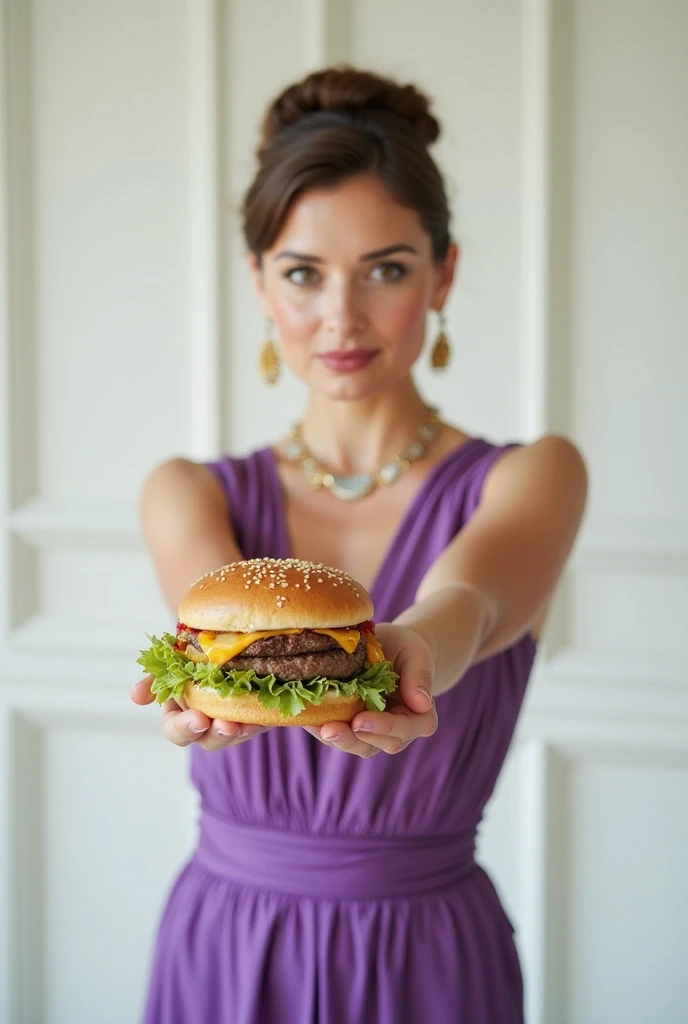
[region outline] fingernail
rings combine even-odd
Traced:
[[[188,724],[188,730],[193,733],[198,734],[204,733],[206,730],[205,728],[197,726],[193,724]]]
[[[433,707],[433,699],[430,693],[426,688],[421,686],[417,688],[417,692],[426,699],[429,708]]]
[[[337,733],[323,737],[324,742],[335,742],[341,738],[341,733]]]
[[[373,732],[375,729],[375,725],[372,721],[364,720],[355,727],[354,732]]]
[[[225,730],[219,729],[218,728],[217,732],[220,737],[225,738],[232,738],[237,734],[235,733],[229,732]]]
[[[239,727],[239,728],[235,736],[248,737],[254,735],[257,731],[258,727],[254,725],[243,725]]]

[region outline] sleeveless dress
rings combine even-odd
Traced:
[[[478,1024],[518,1024],[523,1020],[521,975],[511,927],[489,878],[474,860],[476,830],[507,753],[537,649],[527,635],[509,649],[468,670],[459,685],[437,698],[439,729],[433,737],[414,742],[401,754],[364,760],[326,746],[300,728],[275,728],[233,749],[211,752],[192,747],[192,779],[200,794],[202,807],[197,850],[175,883],[161,921],[145,1013],[145,1024]],[[435,465],[406,513],[370,591],[378,622],[391,621],[412,603],[423,574],[476,510],[486,472],[505,449],[475,437]],[[235,535],[244,557],[290,557],[281,483],[271,449],[261,449],[245,458],[225,458],[211,465],[227,492]]]

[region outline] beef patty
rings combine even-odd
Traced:
[[[259,675],[274,675],[283,682],[298,679],[306,681],[322,676],[344,680],[351,678],[362,670],[366,659],[365,638],[362,633],[355,651],[348,655],[332,637],[307,630],[297,634],[280,634],[255,641],[237,656],[225,664],[222,668],[243,671],[251,669]],[[196,634],[180,631],[179,636],[201,651]]]
[[[226,664],[224,668],[242,670],[252,669],[259,675],[274,674],[279,680],[288,681],[298,679],[306,681],[322,676],[343,680],[349,679],[361,671],[366,659],[365,639],[361,636],[354,652],[349,654],[337,645],[331,649],[309,653],[303,653],[284,656],[275,655],[264,657],[246,657],[246,651]]]
[[[287,656],[342,649],[332,637],[309,630],[296,634],[280,634],[256,640],[241,652],[241,657]]]

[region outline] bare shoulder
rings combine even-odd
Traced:
[[[146,479],[141,496],[141,513],[144,524],[165,522],[171,518],[181,525],[188,519],[197,521],[215,513],[225,518],[228,513],[227,500],[219,481],[206,466],[183,458],[173,458],[156,466]]]
[[[486,500],[497,500],[501,497],[511,502],[521,497],[525,500],[550,504],[553,497],[556,505],[564,500],[569,507],[578,508],[582,511],[586,501],[588,485],[588,475],[585,461],[580,451],[572,441],[558,434],[547,434],[531,443],[515,448],[496,461],[486,480],[484,494]]]
[[[206,466],[181,458],[174,458],[159,465],[148,476],[141,494],[141,520],[147,546],[152,556],[168,604],[174,609],[192,581],[204,573],[242,557],[233,531],[227,499],[220,482]]]

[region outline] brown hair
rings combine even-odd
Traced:
[[[259,259],[278,237],[294,200],[306,190],[334,185],[357,174],[375,173],[394,200],[417,211],[431,240],[433,256],[438,261],[445,257],[450,243],[450,215],[443,179],[427,148],[440,135],[440,125],[430,111],[429,99],[412,85],[401,85],[388,78],[342,65],[314,73],[283,91],[268,109],[262,127],[262,136],[258,151],[259,169],[243,203],[243,228],[248,247]]]

